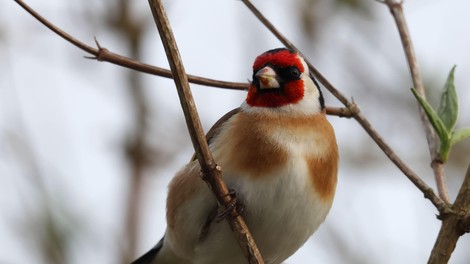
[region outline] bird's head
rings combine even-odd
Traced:
[[[274,109],[277,111],[283,111],[303,113],[317,113],[323,111],[324,107],[324,99],[316,81],[310,76],[309,69],[303,58],[295,52],[284,48],[279,48],[265,52],[257,57],[253,65],[253,77],[248,93],[245,106],[251,110]]]

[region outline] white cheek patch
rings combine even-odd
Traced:
[[[304,71],[303,73],[307,75],[308,77],[310,73],[309,72],[309,68],[307,64],[304,59],[300,56],[298,56],[298,58],[301,62],[302,66],[304,67]]]

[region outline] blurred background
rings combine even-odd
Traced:
[[[143,74],[106,63],[84,59],[85,53],[66,42],[40,24],[12,1],[1,1],[0,6],[0,249],[0,263],[127,263],[154,245],[164,233],[166,188],[173,175],[190,157],[193,151],[172,80]],[[387,8],[373,0],[284,0],[258,1],[253,3],[302,51],[321,72],[347,96],[353,97],[374,126],[399,155],[430,185],[434,186],[429,153],[414,99],[409,89],[412,85],[396,27]],[[341,153],[338,189],[332,210],[324,225],[287,263],[426,263],[440,226],[434,207],[385,156],[354,120],[329,117],[336,131]],[[187,73],[221,80],[243,82],[251,77],[251,63],[258,54],[281,45],[256,19],[240,1],[200,0],[175,0],[165,2]],[[436,106],[449,70],[457,63],[456,84],[460,99],[460,114],[457,127],[470,126],[470,36],[470,2],[463,0],[405,0],[405,11],[430,101]],[[147,1],[27,0],[31,6],[62,29],[90,45],[95,35],[102,46],[114,52],[151,64],[169,68]],[[221,115],[243,103],[245,92],[191,85],[206,131]],[[450,197],[454,199],[470,161],[470,139],[454,147],[446,168]],[[470,235],[461,238],[449,263],[470,263]],[[325,91],[327,106],[341,106],[339,102]]]

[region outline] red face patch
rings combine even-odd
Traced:
[[[283,86],[279,89],[268,91],[261,91],[256,88],[255,85],[251,85],[246,100],[247,104],[251,106],[264,107],[278,107],[299,102],[304,96],[304,84],[302,79],[294,80],[283,83]],[[285,49],[280,49],[266,52],[258,56],[255,60],[253,67],[254,72],[256,72],[265,66],[269,64],[279,69],[294,66],[298,68],[300,72],[304,72],[304,68],[297,54]]]
[[[291,51],[283,49],[278,52],[266,52],[258,56],[255,60],[253,67],[253,71],[257,71],[269,63],[277,66],[282,68],[291,66],[295,66],[302,72],[304,72],[304,68],[303,65],[299,59],[297,54],[291,52]]]
[[[278,107],[290,104],[294,104],[298,102],[303,98],[304,94],[304,87],[303,80],[296,80],[285,84],[283,89],[278,92],[259,92],[255,86],[251,85],[249,89],[246,101],[248,105],[252,106],[263,107]]]

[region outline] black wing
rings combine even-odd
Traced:
[[[241,108],[235,108],[227,113],[218,120],[210,129],[206,135],[206,139],[208,144],[210,145],[212,142],[213,138],[217,136],[219,133],[220,129],[224,123],[228,120],[233,116],[241,111]],[[191,161],[197,160],[196,159],[196,155],[194,154],[191,159]]]

